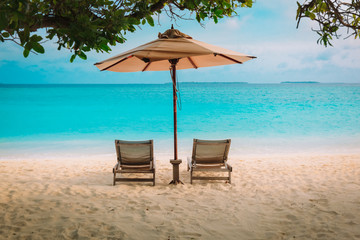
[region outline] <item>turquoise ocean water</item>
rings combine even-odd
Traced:
[[[321,151],[360,152],[360,84],[255,84],[233,83],[180,83],[181,110],[178,111],[178,132],[180,152],[186,153],[191,151],[192,138],[216,139],[229,138],[233,139],[233,150],[238,154],[263,153]],[[58,155],[67,154],[113,154],[113,139],[137,140],[142,139],[154,139],[156,151],[168,153],[171,158],[173,132],[172,91],[172,84],[120,84],[118,85],[0,85],[0,158],[12,158],[53,153]]]

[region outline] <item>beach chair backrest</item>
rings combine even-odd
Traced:
[[[206,140],[194,139],[193,146],[193,153],[192,158],[194,162],[195,160],[197,164],[220,164],[224,163],[227,159],[231,141],[230,139],[220,140]]]
[[[153,162],[153,140],[141,141],[131,141],[115,140],[115,145],[117,156],[117,158],[121,165],[149,165],[152,160]]]

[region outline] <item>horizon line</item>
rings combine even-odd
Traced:
[[[278,82],[259,82],[255,83],[249,82],[221,82],[217,81],[203,82],[196,82],[192,81],[182,82],[181,81],[177,83],[184,84],[182,83],[193,84],[205,84],[209,83],[218,84],[360,84],[360,82],[356,83],[352,82],[325,82],[303,81],[298,81],[290,82],[292,81]],[[148,82],[144,83],[0,83],[0,85],[161,85],[172,84],[172,82],[158,83],[151,83]]]

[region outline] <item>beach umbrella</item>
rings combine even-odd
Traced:
[[[177,142],[177,97],[176,74],[176,70],[205,67],[234,64],[241,64],[256,57],[244,54],[198,41],[187,35],[172,27],[163,33],[158,33],[158,39],[144,44],[135,48],[95,64],[101,71],[125,72],[152,71],[170,71],[172,79],[173,99],[174,131],[174,159],[170,160],[173,165],[173,179],[171,183],[176,184],[180,182],[179,177],[179,165],[182,161],[178,159]]]

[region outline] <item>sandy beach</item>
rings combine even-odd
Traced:
[[[268,156],[233,157],[228,161],[233,165],[233,183],[201,181],[190,184],[186,165],[182,163],[180,172],[184,185],[168,185],[172,173],[171,166],[166,159],[157,159],[157,173],[156,186],[146,183],[122,183],[112,186],[112,168],[115,163],[115,156],[87,158],[48,160],[44,159],[8,160],[4,159],[0,161],[0,239],[7,239],[360,239],[360,155],[274,155]]]

